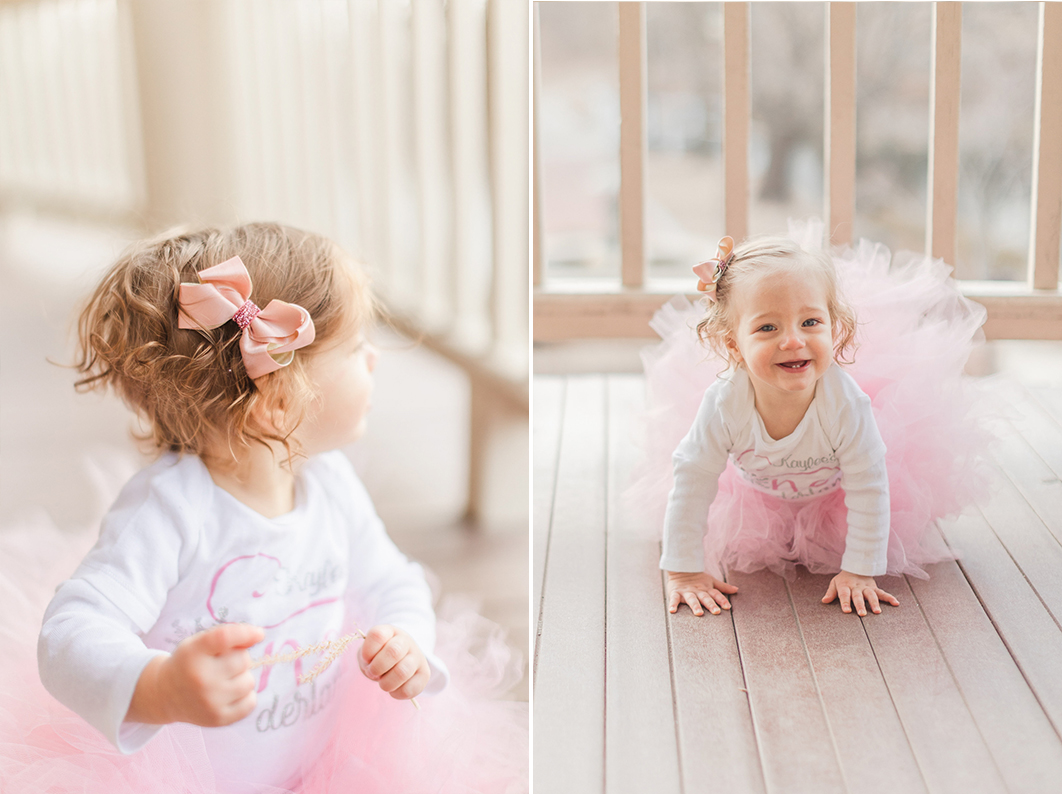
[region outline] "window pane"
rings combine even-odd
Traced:
[[[545,258],[548,278],[619,276],[618,210],[619,158],[618,9],[614,2],[538,3],[541,64],[541,79],[537,100]]]
[[[757,2],[751,4],[751,91],[752,113],[749,148],[751,201],[749,224],[750,234],[785,233],[788,218],[821,217],[823,212],[823,127],[825,6],[820,2]]]
[[[713,255],[717,240],[724,235],[723,176],[721,153],[722,121],[722,4],[661,2],[647,4],[648,145],[646,210],[650,272],[653,276],[690,276],[690,266]]]

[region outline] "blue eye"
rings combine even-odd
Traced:
[[[764,331],[768,332],[771,331],[776,330],[773,325],[767,324],[757,329],[757,331]]]
[[[811,327],[821,324],[820,320],[812,318],[807,320],[803,322],[803,327]]]

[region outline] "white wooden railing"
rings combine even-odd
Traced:
[[[132,223],[150,232],[175,223],[275,219],[328,234],[373,267],[375,282],[398,326],[462,365],[471,374],[474,414],[491,413],[491,403],[526,412],[529,343],[528,122],[529,9],[524,3],[504,0],[0,0],[0,210],[22,208]],[[490,421],[473,416],[473,503],[478,485],[477,468]]]
[[[645,3],[620,1],[618,56],[621,123],[620,136],[620,277],[612,282],[597,278],[593,284],[549,280],[545,267],[538,134],[534,147],[533,252],[535,341],[599,337],[639,337],[652,335],[648,322],[654,311],[676,291],[689,290],[689,283],[649,279],[645,252],[646,76]],[[1062,339],[1062,294],[1059,290],[1060,233],[1062,229],[1062,2],[1041,2],[1036,99],[1031,235],[1027,278],[1023,283],[960,281],[962,291],[988,308],[987,337]],[[938,2],[934,4],[930,117],[926,252],[955,264],[959,136],[959,92],[962,2]],[[856,127],[855,123],[856,13],[854,2],[827,2],[824,216],[832,233],[830,244],[850,242],[855,205]],[[727,2],[723,4],[724,65],[723,108],[724,213],[726,233],[739,240],[747,236],[749,203],[748,151],[750,106],[749,57],[749,3]],[[535,22],[535,92],[540,84],[537,10]]]

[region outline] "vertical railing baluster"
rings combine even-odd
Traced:
[[[270,115],[268,123],[275,131],[275,147],[270,156],[277,165],[266,167],[275,169],[277,175],[276,212],[293,223],[301,225],[305,206],[307,185],[300,162],[295,158],[300,149],[298,138],[299,120],[296,116],[301,112],[302,99],[293,85],[295,78],[292,71],[295,66],[289,33],[293,25],[281,0],[263,0],[257,7],[265,18],[263,47],[261,51],[262,78],[267,82],[266,107]]]
[[[931,66],[928,190],[926,234],[926,253],[954,265],[957,233],[957,194],[961,57],[962,2],[934,2]]]
[[[353,86],[354,82],[354,58],[351,49],[351,27],[353,23],[349,4],[344,0],[330,0],[330,23],[326,34],[329,38],[331,79],[328,100],[332,108],[330,119],[333,150],[336,154],[335,205],[333,212],[336,228],[336,240],[347,251],[357,251],[361,234],[360,204],[356,179],[356,141],[352,132],[354,128]]]
[[[66,131],[64,146],[68,149],[70,170],[67,180],[78,202],[99,194],[91,173],[94,114],[89,106],[91,89],[86,83],[86,71],[80,62],[86,48],[98,45],[99,38],[85,36],[79,25],[82,9],[75,6],[65,6],[57,5],[56,32],[66,56],[61,59],[59,84],[62,92],[59,100],[63,108],[63,124]]]
[[[242,31],[243,35],[234,37],[230,44],[226,64],[231,71],[229,77],[234,87],[233,98],[236,117],[240,119],[245,129],[260,129],[254,101],[253,86],[247,75],[255,62],[253,44],[251,39],[252,27],[248,18],[246,0],[230,0],[223,5],[224,23],[227,29]],[[242,211],[248,213],[247,217],[266,217],[256,209],[262,193],[261,170],[257,165],[259,158],[256,152],[261,135],[242,135],[240,143],[234,150],[235,161],[239,179],[239,192],[235,200]]]
[[[132,0],[131,5],[145,170],[146,197],[142,218],[151,229],[179,222],[229,223],[238,213],[235,203],[239,173],[233,153],[240,123],[231,100],[231,85],[224,68],[227,43],[223,38],[224,16],[220,4],[196,3],[157,3],[152,0]]]
[[[6,187],[21,186],[21,165],[28,158],[24,148],[25,123],[24,113],[20,113],[24,106],[16,93],[25,81],[15,76],[19,73],[15,59],[14,41],[16,37],[15,7],[0,7],[0,178]]]
[[[417,185],[421,210],[421,234],[418,266],[421,315],[425,330],[440,333],[453,318],[453,302],[450,290],[454,273],[452,224],[453,214],[453,195],[448,164],[449,141],[449,118],[447,110],[446,21],[443,0],[415,0],[412,7],[413,37],[414,118]]]
[[[381,199],[387,203],[387,249],[392,282],[389,294],[392,305],[408,313],[418,309],[420,297],[416,288],[417,274],[413,271],[420,247],[420,207],[416,187],[414,144],[412,132],[412,76],[409,68],[411,61],[411,10],[408,4],[384,1],[378,4],[381,38],[380,54],[383,68],[382,94],[386,131],[382,141],[386,172]]]
[[[827,242],[838,245],[850,242],[852,238],[855,203],[856,115],[856,44],[855,40],[856,6],[855,2],[828,2],[826,6],[827,24],[824,166],[825,170],[825,217],[828,224],[826,232]]]
[[[486,85],[486,0],[448,0],[450,42],[451,153],[454,177],[455,224],[455,313],[454,342],[460,348],[479,353],[489,344],[489,306],[492,248],[489,184]]]
[[[249,136],[245,145],[240,147],[243,159],[249,169],[243,184],[247,198],[246,211],[249,217],[269,217],[269,208],[274,207],[276,169],[269,165],[276,160],[270,156],[274,148],[272,142],[276,134],[271,121],[266,119],[266,109],[273,104],[265,97],[265,82],[261,77],[262,67],[258,66],[263,47],[262,14],[252,13],[254,0],[240,0],[235,12],[243,33],[234,44],[240,57],[241,93],[246,122],[255,125],[256,135]]]
[[[45,161],[47,165],[48,185],[52,189],[65,187],[69,189],[73,172],[67,139],[69,125],[65,118],[67,108],[63,102],[62,59],[43,58],[38,61],[40,81],[38,85],[42,99]],[[36,3],[32,17],[34,36],[41,51],[46,52],[54,46],[56,50],[63,50],[58,9],[55,4]],[[61,39],[53,43],[48,40]]]
[[[528,103],[525,91],[528,84],[528,19],[526,6],[506,0],[491,0],[489,11],[489,73],[490,141],[493,211],[493,255],[491,313],[493,357],[499,367],[516,379],[527,375],[527,352],[528,238],[527,231],[528,203]]]
[[[124,205],[115,205],[127,211],[138,211],[147,204],[147,182],[140,106],[137,89],[134,32],[130,0],[117,0],[113,46],[100,56],[102,61],[110,71],[112,79],[105,81],[112,93],[108,95],[112,112],[119,128],[111,127],[113,134],[107,138],[108,151],[107,164],[113,167],[116,180],[122,180]]]
[[[276,92],[274,73],[277,68],[277,57],[272,34],[272,19],[267,2],[259,0],[247,11],[253,32],[253,45],[255,56],[252,67],[251,78],[256,88],[259,110],[257,122],[260,126],[262,146],[260,165],[264,190],[260,201],[261,211],[283,217],[287,190],[285,178],[283,139],[281,121],[277,116],[278,99]]]
[[[45,121],[46,114],[42,107],[45,90],[39,64],[35,63],[30,53],[40,49],[39,37],[35,35],[36,8],[29,3],[14,5],[16,33],[8,43],[17,58],[19,70],[25,80],[22,91],[23,123],[27,129],[26,142],[27,157],[22,172],[22,186],[32,194],[40,186],[52,186],[48,176],[48,149],[46,142],[48,132]]]
[[[113,66],[116,55],[120,48],[119,25],[120,2],[115,2],[109,7],[105,25],[98,6],[80,8],[78,36],[82,38],[83,46],[78,66],[84,80],[86,105],[94,103],[90,120],[83,123],[90,130],[87,156],[92,194],[90,200],[96,200],[108,206],[118,207],[128,203],[127,186],[128,170],[121,161],[125,131],[122,127],[124,97],[119,99],[120,78]]]
[[[532,88],[533,116],[532,138],[533,154],[532,176],[533,184],[532,200],[533,204],[532,251],[533,283],[535,287],[542,286],[545,273],[542,204],[543,200],[542,193],[539,111],[538,95],[541,89],[541,56],[539,6],[533,3],[533,84]]]
[[[329,198],[329,216],[331,232],[339,244],[348,250],[357,233],[356,224],[357,216],[353,193],[349,139],[350,110],[349,103],[350,74],[349,41],[349,8],[340,0],[332,0],[322,4],[322,35],[325,42],[323,51],[324,63],[326,130],[330,158],[326,165],[331,173],[331,194]]]
[[[1040,2],[1039,42],[1034,139],[1034,150],[1029,267],[1029,280],[1034,289],[1058,290],[1059,284],[1060,235],[1062,231],[1062,4],[1055,2]]]
[[[350,22],[350,42],[353,77],[353,98],[351,120],[354,130],[356,153],[355,179],[357,186],[361,233],[357,253],[362,259],[373,267],[380,286],[386,287],[388,275],[384,258],[383,230],[386,226],[386,209],[379,199],[380,165],[378,155],[379,139],[382,135],[378,97],[378,73],[376,4],[374,0],[350,0],[348,7]]]
[[[643,2],[619,2],[619,82],[621,125],[620,132],[620,230],[622,283],[624,287],[640,287],[644,284],[646,263],[645,226],[645,164],[647,152],[645,107],[646,101],[646,58],[645,7]]]
[[[296,139],[298,143],[293,154],[296,169],[304,186],[304,202],[298,209],[304,226],[327,232],[323,225],[323,202],[327,194],[326,181],[322,174],[326,157],[320,136],[321,117],[318,107],[320,96],[320,41],[313,41],[315,31],[313,19],[318,3],[293,4],[285,4],[284,10],[288,25],[285,34],[291,41],[289,69],[293,78],[291,85],[293,95],[287,101],[296,108]]]
[[[724,121],[723,148],[725,200],[724,215],[726,233],[739,242],[748,236],[749,195],[748,178],[748,146],[750,113],[749,2],[724,2],[724,12]]]
[[[349,213],[345,200],[347,176],[342,137],[342,121],[347,118],[337,100],[341,94],[339,86],[347,75],[346,64],[342,56],[343,50],[336,47],[337,41],[346,41],[345,35],[337,37],[337,31],[345,34],[348,21],[344,4],[331,1],[319,4],[319,34],[322,44],[319,59],[322,86],[321,101],[323,145],[327,153],[323,165],[326,175],[328,187],[325,208],[329,235],[342,244]]]
[[[324,2],[304,4],[293,4],[290,9],[294,21],[289,33],[295,40],[294,57],[297,63],[297,89],[301,95],[302,106],[300,135],[303,145],[300,155],[301,169],[308,184],[306,205],[303,209],[307,218],[307,225],[331,236],[335,233],[328,223],[330,210],[333,205],[333,173],[335,158],[328,146],[327,129],[327,104],[323,95],[326,88],[326,71],[323,67],[326,53],[321,15]]]
[[[103,176],[107,173],[101,160],[106,125],[113,124],[117,114],[103,102],[104,85],[109,75],[99,67],[99,59],[93,56],[105,40],[114,40],[116,22],[113,3],[104,18],[102,2],[88,3],[83,2],[73,6],[71,24],[73,32],[69,60],[74,88],[79,97],[71,101],[74,106],[75,126],[81,128],[78,156],[82,188],[79,201],[89,203],[98,202],[102,196],[108,204],[117,204],[118,195],[108,193],[108,187]]]

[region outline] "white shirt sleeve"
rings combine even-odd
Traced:
[[[886,573],[890,514],[889,488],[885,459],[886,448],[878,430],[869,399],[846,373],[838,379],[842,387],[833,393],[835,404],[832,414],[837,419],[830,436],[842,473],[842,485],[848,510],[848,527],[845,550],[841,564],[842,570],[865,576],[878,576]]]
[[[163,727],[125,721],[135,688],[146,665],[157,655],[169,655],[162,651],[147,648],[136,632],[136,624],[87,580],[74,578],[62,584],[47,611],[38,644],[38,659],[41,681],[52,695],[95,727],[123,754],[135,753]]]
[[[692,427],[673,454],[674,483],[669,495],[664,521],[663,550],[659,565],[661,569],[674,572],[699,572],[705,569],[703,543],[709,509],[718,491],[718,479],[726,466],[731,444],[719,404],[722,381],[706,391]]]
[[[372,605],[375,624],[391,624],[408,632],[425,655],[431,669],[431,677],[425,691],[432,695],[445,688],[449,680],[449,673],[444,663],[434,655],[435,637],[435,617],[432,605],[432,595],[421,566],[405,557],[387,535],[383,523],[377,515],[368,494],[345,457],[337,453],[342,458],[341,462],[336,459],[335,471],[343,479],[343,487],[349,495],[351,523],[350,568],[350,588],[358,595],[358,601]]]
[[[177,583],[182,557],[188,550],[186,523],[191,509],[179,497],[155,499],[143,502],[145,480],[134,478],[102,525],[100,538],[70,579],[60,585],[46,611],[38,643],[38,663],[42,684],[59,700],[99,730],[121,753],[132,753],[144,745],[162,726],[124,722],[140,673],[153,657],[166,652],[147,648],[141,638],[158,620],[170,589]],[[138,508],[123,510],[121,503],[126,498]]]
[[[841,564],[842,570],[865,576],[880,576],[886,572],[890,513],[889,488],[885,460],[883,456],[876,463],[861,471],[853,472],[842,470],[842,485],[845,491],[845,503],[848,509],[848,529],[845,548]]]
[[[880,461],[885,454],[886,448],[876,424],[869,397],[862,391],[851,377],[835,366],[838,371],[830,388],[821,413],[823,427],[828,427],[832,445],[844,472],[861,472]]]

